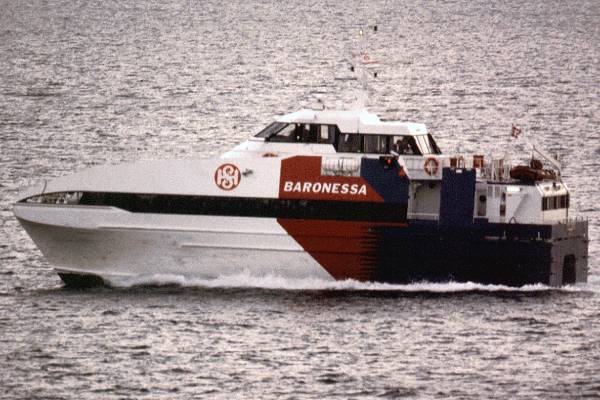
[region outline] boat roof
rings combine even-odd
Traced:
[[[346,133],[357,133],[395,135],[420,135],[427,134],[427,130],[425,124],[420,123],[393,121],[382,121],[377,115],[366,110],[336,111],[338,110],[319,110],[303,109],[298,111],[280,116],[276,118],[276,122],[291,123],[301,123],[324,124],[337,125],[341,132]]]

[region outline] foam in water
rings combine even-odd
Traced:
[[[109,277],[110,284],[116,287],[125,288],[144,285],[175,285],[183,287],[228,288],[255,288],[277,290],[335,290],[346,291],[350,290],[363,291],[389,291],[446,293],[475,291],[494,292],[510,291],[531,292],[554,290],[559,290],[542,284],[526,285],[518,288],[501,285],[488,285],[471,282],[462,283],[458,282],[436,283],[423,282],[410,284],[394,284],[371,282],[361,282],[353,280],[335,281],[328,281],[316,278],[291,279],[272,275],[258,276],[245,272],[240,274],[230,275],[225,275],[215,278],[200,278],[169,274],[159,274],[131,277]],[[559,288],[565,291],[600,291],[600,278],[586,284],[580,284]]]

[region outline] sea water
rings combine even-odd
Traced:
[[[447,1],[414,2],[396,1],[180,1],[166,2],[0,1],[0,397],[69,399],[174,398],[344,398],[567,398],[600,397],[600,184],[600,71],[600,3],[596,1]],[[349,66],[361,26],[368,37],[369,54],[380,61],[377,78],[369,80],[370,109],[385,118],[425,122],[445,152],[463,151],[491,155],[527,153],[533,143],[562,156],[564,180],[572,191],[572,215],[590,219],[589,283],[557,289],[534,285],[518,289],[469,283],[396,285],[353,282],[292,281],[273,276],[254,278],[244,273],[208,281],[153,274],[141,280],[118,282],[118,289],[64,290],[59,279],[12,215],[11,206],[22,183],[35,179],[56,177],[94,165],[152,158],[213,157],[263,128],[273,116],[308,106],[352,104],[358,84]],[[512,123],[524,131],[517,141],[509,138]]]

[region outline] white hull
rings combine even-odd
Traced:
[[[15,205],[15,214],[45,256],[58,272],[87,275],[97,275],[110,282],[118,278],[142,279],[149,276],[162,275],[182,276],[188,278],[210,279],[243,273],[255,276],[269,275],[295,279],[314,278],[328,280],[334,279],[272,218],[228,217],[148,214],[132,213],[110,207],[69,206],[52,206],[22,203]]]

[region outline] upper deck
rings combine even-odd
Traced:
[[[425,124],[420,123],[393,121],[382,121],[377,115],[366,110],[350,111],[318,110],[303,109],[298,111],[280,116],[276,118],[277,122],[285,123],[316,124],[337,125],[341,132],[346,133],[378,134],[387,135],[423,135],[428,133]]]
[[[433,137],[428,133],[425,125],[418,123],[380,120],[378,116],[365,110],[355,111],[334,111],[326,110],[318,111],[305,109],[281,116],[248,141],[238,146],[226,154],[226,157],[240,157],[256,151],[279,153],[314,154],[324,154],[343,153],[379,155],[388,154],[414,156],[437,155],[442,154]]]

